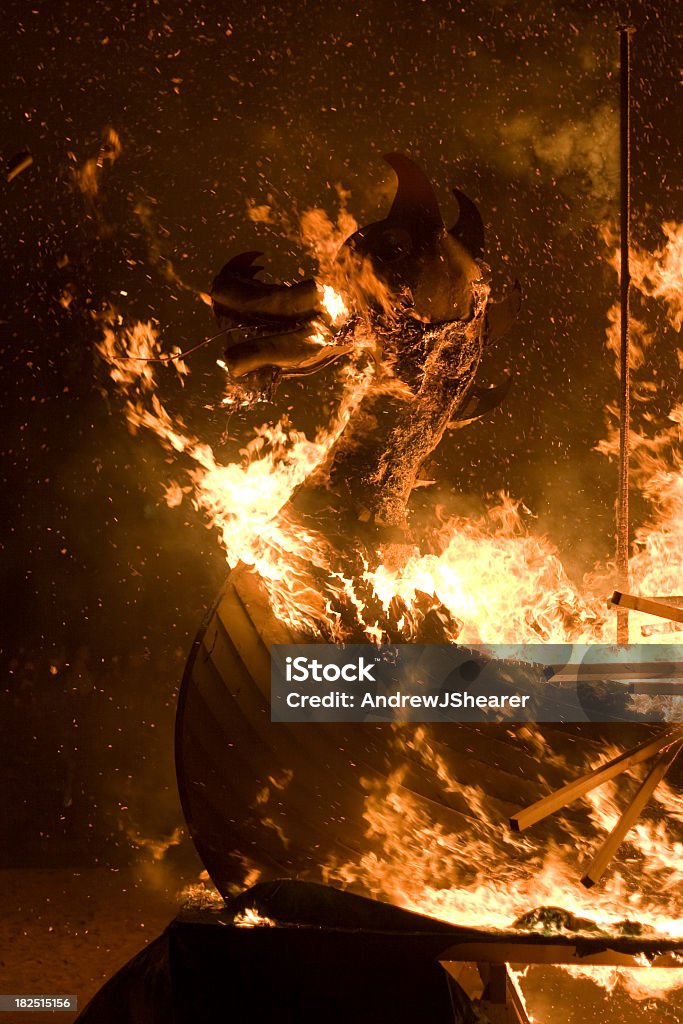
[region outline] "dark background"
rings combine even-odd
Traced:
[[[168,346],[194,344],[214,328],[209,310],[198,299],[228,255],[261,247],[276,278],[313,269],[277,226],[255,225],[248,216],[248,200],[294,215],[314,204],[336,215],[338,183],[350,191],[348,207],[360,223],[382,216],[393,182],[380,154],[400,149],[420,161],[435,182],[447,222],[454,213],[448,188],[455,183],[477,200],[488,229],[488,256],[497,290],[519,276],[526,294],[521,320],[484,367],[490,381],[511,370],[515,386],[502,409],[444,441],[433,468],[448,511],[480,511],[503,489],[525,502],[533,530],[550,535],[574,579],[613,553],[614,466],[591,449],[605,431],[605,403],[617,399],[613,360],[604,347],[607,312],[618,292],[600,233],[618,214],[618,23],[625,17],[635,25],[633,69],[633,219],[635,244],[651,250],[661,244],[661,221],[680,218],[680,17],[676,1],[640,3],[463,2],[263,3],[34,2],[4,4],[0,29],[0,156],[30,149],[35,163],[10,183],[0,182],[0,343],[2,582],[0,724],[0,860],[9,922],[2,962],[22,990],[39,983],[90,993],[128,956],[172,914],[181,881],[198,873],[187,838],[181,839],[172,745],[175,700],[190,642],[227,571],[217,538],[191,508],[167,509],[162,487],[182,474],[150,436],[132,436],[94,347],[102,331],[95,317],[110,303],[129,321],[154,318]],[[171,373],[159,374],[165,401],[225,460],[236,457],[252,428],[291,407],[295,425],[311,428],[324,420],[330,376],[281,390],[276,404],[231,417],[217,407],[223,384],[215,346],[191,357],[191,377],[182,392]],[[636,402],[635,419],[653,412],[652,430],[681,394],[675,341],[659,306],[649,301],[635,308],[655,339],[640,377],[658,384],[647,405]],[[535,982],[539,1010],[562,1004],[569,1018],[621,1016],[592,984],[564,986],[555,977]],[[102,169],[97,196],[84,195],[75,176],[98,153],[109,126],[120,134],[122,153]],[[623,1020],[652,1006],[624,1002]],[[650,1019],[677,1020],[673,1002]],[[634,523],[648,516],[647,506],[635,501]]]
[[[180,475],[152,438],[131,434],[94,348],[101,332],[95,316],[109,302],[128,320],[154,318],[167,342],[185,348],[213,330],[210,312],[197,298],[229,254],[263,247],[276,278],[311,270],[300,248],[247,217],[247,199],[292,212],[316,205],[336,215],[338,182],[350,190],[349,209],[361,224],[382,214],[393,183],[381,153],[401,149],[420,161],[436,184],[446,220],[453,216],[449,187],[456,183],[477,201],[488,229],[488,256],[497,290],[519,276],[526,296],[520,321],[485,367],[490,380],[510,369],[515,387],[502,410],[445,441],[436,463],[450,510],[481,509],[501,489],[521,498],[560,550],[574,579],[612,552],[615,467],[591,450],[605,430],[604,404],[617,398],[612,358],[603,347],[607,312],[618,292],[599,230],[618,214],[618,26],[624,11],[609,3],[468,2],[260,3],[36,3],[3,7],[0,147],[6,159],[29,147],[35,162],[3,190],[0,253],[0,387],[2,406],[2,732],[0,786],[12,796],[3,823],[0,863],[7,867],[129,863],[149,841],[165,840],[181,822],[172,764],[173,708],[190,642],[227,571],[217,539],[191,509],[167,509],[162,486]],[[633,196],[635,242],[649,249],[661,244],[660,223],[679,214],[678,4],[672,1],[634,5]],[[275,405],[231,417],[216,407],[223,384],[215,347],[190,359],[192,373],[183,392],[162,372],[166,400],[223,459],[234,457],[253,427],[292,406],[297,426],[321,422],[328,378],[283,389]],[[674,338],[657,306],[648,302],[638,310],[657,337],[644,375],[659,384],[650,408],[664,414],[680,395]],[[73,174],[97,153],[109,125],[119,133],[123,149],[115,164],[104,163],[97,197],[84,196]]]

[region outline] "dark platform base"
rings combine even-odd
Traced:
[[[462,928],[325,886],[286,880],[259,884],[221,908],[182,911],[161,936],[110,980],[78,1018],[79,1024],[279,1024],[383,1024],[474,1024],[478,1019],[471,1000],[455,979],[461,964],[474,964],[484,981],[478,992],[468,987],[471,997],[500,1008],[495,1020],[516,1021],[528,1019],[510,998],[504,972],[506,963],[576,963],[636,966],[644,957],[656,966],[681,967],[681,942],[629,936],[548,935],[522,932],[488,932]],[[254,913],[262,922],[250,927],[240,923]]]
[[[468,1019],[453,1014],[447,974],[436,959],[444,940],[428,949],[409,935],[322,932],[318,929],[276,928],[245,928],[176,922],[170,929],[170,960],[176,1024],[200,1021],[209,1024],[231,1020],[298,1023],[323,1021],[335,1024],[426,1021],[447,1024]]]
[[[476,1019],[467,998],[437,960],[454,939],[451,927],[325,887],[301,885],[304,902],[300,903],[297,883],[286,883],[277,901],[280,910],[289,909],[309,919],[300,924],[246,927],[233,923],[233,915],[240,907],[182,912],[161,936],[112,978],[77,1019],[80,1024],[220,1024],[233,1021],[243,1024],[321,1024],[376,1024],[391,1020],[393,1024],[414,1024],[418,1021],[440,1024],[474,1024]]]

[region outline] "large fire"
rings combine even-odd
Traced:
[[[262,426],[244,447],[241,462],[221,465],[210,448],[171,416],[160,398],[155,361],[168,362],[182,379],[190,370],[176,352],[164,352],[162,339],[152,323],[125,324],[121,316],[111,311],[98,347],[126,401],[126,413],[131,429],[148,428],[179,458],[178,471],[186,479],[167,488],[166,499],[171,508],[188,499],[218,532],[229,567],[241,562],[254,567],[268,585],[276,612],[291,628],[319,635],[321,624],[319,601],[310,608],[306,565],[325,566],[325,539],[310,530],[301,533],[287,515],[286,504],[295,491],[323,462],[365,397],[378,386],[375,361],[367,359],[368,343],[361,347],[360,357],[339,369],[341,397],[333,420],[312,439],[293,429],[286,419]],[[366,566],[362,578],[386,611],[396,597],[409,606],[418,592],[434,595],[461,625],[457,637],[462,643],[551,642],[609,642],[614,614],[607,611],[605,597],[610,585],[610,566],[596,566],[578,587],[564,570],[561,553],[549,538],[533,534],[521,500],[502,493],[497,504],[480,517],[454,517],[431,524],[430,552],[389,546],[375,564]],[[635,433],[633,459],[635,477],[652,510],[649,522],[637,526],[631,561],[631,588],[637,593],[656,595],[678,594],[683,578],[683,465],[680,451],[683,404],[670,410],[668,427],[651,436]],[[682,319],[683,227],[665,224],[666,244],[647,261],[644,252],[637,253],[635,282],[643,292],[664,300],[672,324],[678,328]],[[331,319],[339,324],[347,308],[342,296],[323,278],[318,283]],[[648,616],[638,620],[643,638],[655,641],[670,627]],[[595,446],[609,458],[616,453],[615,431]],[[377,621],[362,621],[369,637],[376,638],[380,627]],[[350,590],[360,581],[338,579],[331,587]],[[330,225],[321,252],[328,248]]]
[[[521,499],[504,494],[483,516],[438,518],[422,532],[425,542],[381,544],[370,561],[365,550],[350,557],[348,572],[330,563],[328,538],[300,522],[288,506],[293,495],[321,466],[369,395],[385,385],[380,347],[360,331],[361,343],[336,370],[340,398],[331,421],[311,438],[292,428],[287,418],[261,427],[243,449],[241,461],[221,465],[212,448],[169,412],[160,391],[155,360],[169,361],[160,334],[151,323],[131,323],[111,310],[98,347],[124,400],[130,430],[150,429],[175,459],[178,479],[165,490],[170,508],[189,500],[216,532],[230,567],[246,563],[264,580],[274,613],[296,633],[311,638],[342,638],[349,626],[339,607],[352,608],[354,623],[370,641],[384,639],[387,620],[409,640],[413,608],[426,595],[448,612],[446,636],[462,643],[612,642],[615,616],[604,601],[611,587],[612,566],[597,565],[578,586],[564,568],[561,550],[547,537],[535,535]],[[628,837],[632,862],[648,857],[648,874],[636,888],[628,883],[633,864],[621,865],[601,889],[587,893],[577,887],[574,857],[586,851],[586,837],[576,833],[573,847],[540,845],[533,837],[505,831],[482,789],[452,778],[431,745],[428,726],[395,734],[396,768],[379,789],[369,783],[366,810],[368,850],[358,861],[326,865],[328,879],[339,884],[361,883],[366,891],[397,904],[461,924],[507,928],[534,907],[557,907],[602,929],[617,929],[625,919],[637,920],[645,931],[683,937],[683,906],[679,893],[683,847],[664,824],[641,821]],[[651,435],[639,428],[633,443],[634,478],[650,507],[649,520],[636,528],[632,554],[630,590],[647,595],[680,595],[683,584],[683,461],[680,448],[683,404],[670,411],[667,429]],[[664,225],[665,243],[652,255],[637,251],[633,283],[642,293],[661,301],[672,324],[679,329],[683,318],[683,225]],[[402,788],[408,743],[411,756],[435,769],[445,792],[457,792],[477,811],[478,831],[465,837],[427,819]],[[344,324],[354,299],[341,290],[329,256],[339,242],[337,229],[317,210],[304,218],[304,234],[320,265],[317,285],[329,317],[321,328],[320,345],[330,344],[328,332]],[[620,977],[636,999],[679,985],[678,972],[593,970],[590,976],[610,988]],[[590,818],[597,832],[610,830],[619,812],[610,786],[590,793]],[[638,639],[656,642],[675,626],[641,615],[631,623]],[[663,784],[655,796],[678,826],[683,819],[681,797]],[[528,732],[543,759],[559,761],[539,730]],[[190,370],[176,351],[171,362],[181,382]],[[614,433],[596,446],[607,458],[615,456]],[[487,869],[491,863],[506,863],[513,852],[514,867],[502,874]],[[227,401],[242,401],[243,391],[228,386]]]

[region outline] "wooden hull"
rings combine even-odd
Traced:
[[[176,726],[176,760],[179,789],[186,819],[200,857],[218,889],[226,896],[245,880],[245,868],[258,867],[261,878],[294,877],[311,881],[335,881],[327,869],[332,865],[356,864],[369,847],[367,814],[370,800],[387,789],[387,777],[401,764],[401,780],[392,779],[392,793],[406,796],[429,826],[466,839],[480,824],[481,806],[467,796],[476,790],[484,795],[491,834],[504,834],[509,816],[567,780],[567,772],[555,760],[541,764],[540,732],[529,726],[458,724],[428,726],[432,761],[407,746],[417,727],[385,724],[330,724],[270,723],[270,646],[275,643],[291,643],[297,640],[272,613],[259,579],[242,566],[233,571],[195,642],[181,687]],[[607,727],[544,727],[542,742],[566,757],[570,771],[598,753]],[[438,757],[456,786],[445,784],[434,759]],[[558,826],[550,822],[537,828],[539,842]]]

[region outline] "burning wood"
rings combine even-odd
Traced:
[[[660,753],[651,769],[628,806],[624,811],[616,825],[595,856],[582,879],[582,883],[589,888],[598,882],[621,843],[637,820],[659,784],[666,774],[681,750],[682,744],[678,742],[665,749]]]
[[[510,820],[510,825],[516,832],[527,828],[548,816],[609,780],[656,755],[656,760],[636,793],[592,861],[581,881],[588,889],[597,883],[620,845],[639,817],[650,799],[683,747],[683,726],[664,730],[659,736],[646,741],[636,748],[626,751],[583,776],[567,784],[514,816]]]
[[[683,726],[666,730],[655,737],[647,740],[637,747],[626,751],[559,789],[513,816],[510,820],[510,826],[516,831],[521,831],[531,826],[597,787],[673,745],[683,738]]]
[[[648,598],[615,591],[611,599],[611,604],[617,607],[639,611],[646,614],[668,619],[674,622],[683,623],[683,608],[677,607],[675,603],[670,603],[676,599],[658,598]]]
[[[276,365],[288,376],[292,376],[321,369],[352,351],[352,345],[328,345],[311,334],[309,329],[295,329],[286,333],[257,336],[250,340],[237,343],[229,351],[229,365],[232,376],[237,379],[258,370]]]
[[[381,354],[380,373],[364,403],[361,426],[352,424],[338,451],[330,454],[327,469],[345,477],[354,472],[356,490],[363,493],[362,507],[366,507],[370,488],[373,519],[398,525],[404,521],[407,502],[421,465],[442,439],[446,427],[462,409],[464,421],[483,414],[504,398],[509,383],[473,398],[472,385],[485,345],[497,341],[509,327],[520,306],[519,286],[500,304],[489,303],[485,267],[477,262],[483,246],[483,224],[473,203],[456,190],[460,214],[451,232],[446,231],[431,184],[416,164],[399,153],[385,157],[398,175],[398,188],[387,218],[357,231],[344,242],[334,265],[336,291],[318,287],[312,279],[288,286],[255,281],[257,252],[247,252],[230,260],[214,281],[212,296],[220,326],[281,321],[281,335],[231,345],[224,359],[234,377],[268,366],[284,376],[301,363],[303,351],[312,350],[306,365],[316,368],[313,344],[317,344],[318,365],[328,365],[330,357],[362,352],[369,342]],[[337,331],[339,345],[330,333],[341,308],[347,315]],[[324,303],[330,303],[330,290],[337,301],[330,314]],[[358,513],[360,493],[353,498]]]

